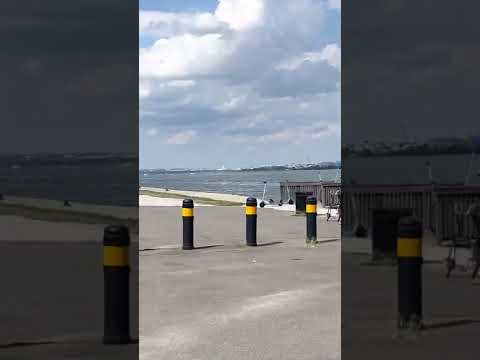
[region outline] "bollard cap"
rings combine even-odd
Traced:
[[[309,196],[308,198],[307,196],[306,203],[307,204],[311,204],[316,205],[317,203],[317,198],[313,196]]]
[[[184,201],[183,199],[182,207],[185,208],[194,208],[194,203],[192,199],[185,199]]]
[[[129,246],[130,242],[129,230],[127,226],[121,225],[110,225],[105,228],[104,231],[103,244],[109,246]]]
[[[257,204],[257,199],[253,197],[250,197],[246,199],[246,206],[255,206],[256,208]]]
[[[397,230],[398,237],[407,238],[422,238],[422,224],[420,220],[415,217],[410,216],[400,218],[398,223]]]

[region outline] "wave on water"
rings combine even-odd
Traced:
[[[265,199],[272,199],[276,201],[280,200],[280,183],[286,181],[318,181],[320,173],[324,181],[333,181],[339,177],[340,173],[340,169],[327,169],[325,170],[298,170],[294,171],[290,170],[250,171],[209,171],[190,173],[186,174],[177,172],[161,173],[154,173],[150,172],[148,177],[144,177],[140,176],[140,186],[167,188],[173,189],[206,192],[215,192],[236,195],[254,196],[260,199],[262,198],[265,184]]]

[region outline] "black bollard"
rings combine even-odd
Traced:
[[[398,328],[418,330],[422,328],[422,223],[414,217],[402,217],[398,223],[397,255],[398,261]]]
[[[123,226],[108,226],[104,231],[104,237],[103,241],[104,249],[104,258],[103,262],[104,268],[104,331],[103,344],[126,344],[130,342],[129,303],[129,274],[130,270],[129,261],[129,250],[130,240],[128,227]]]
[[[254,197],[249,197],[246,201],[246,246],[257,246],[257,235],[257,201]]]
[[[316,197],[311,196],[306,199],[306,223],[307,243],[316,242],[317,238],[317,201]]]
[[[190,250],[194,249],[194,213],[193,215],[194,204],[192,199],[184,199],[182,206],[183,230],[183,250]]]

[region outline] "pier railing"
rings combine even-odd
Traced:
[[[295,200],[295,193],[306,193],[316,197],[318,202],[324,207],[332,205],[334,201],[334,195],[336,191],[340,189],[341,185],[340,183],[332,182],[293,182],[288,181],[280,183],[280,189],[281,199],[284,203],[290,199]]]
[[[474,202],[480,202],[480,186],[446,185],[427,185],[421,186],[414,185],[410,186],[342,186],[342,228],[347,231],[352,230],[356,224],[360,224],[370,230],[372,218],[372,209],[411,209],[414,216],[422,220],[425,229],[432,231],[439,243],[443,241],[451,239],[458,234],[458,224],[455,212],[455,205],[465,209]],[[462,216],[459,221],[463,222],[464,230],[464,235],[469,236],[475,235],[475,227],[470,217]]]

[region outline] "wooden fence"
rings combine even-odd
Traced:
[[[281,201],[286,202],[290,199],[295,200],[295,193],[306,193],[316,197],[318,202],[325,207],[331,205],[334,201],[334,195],[336,191],[340,189],[341,185],[340,183],[330,182],[280,182],[280,187]]]
[[[368,229],[371,229],[372,209],[411,209],[414,215],[422,220],[424,228],[432,231],[436,236],[438,242],[451,239],[459,232],[455,212],[455,204],[465,209],[474,202],[480,202],[480,187],[452,186],[435,186],[428,185],[424,186],[342,186],[342,228],[346,231],[352,230],[355,224],[360,223]],[[460,216],[464,226],[466,236],[476,235],[476,229],[470,217]]]

